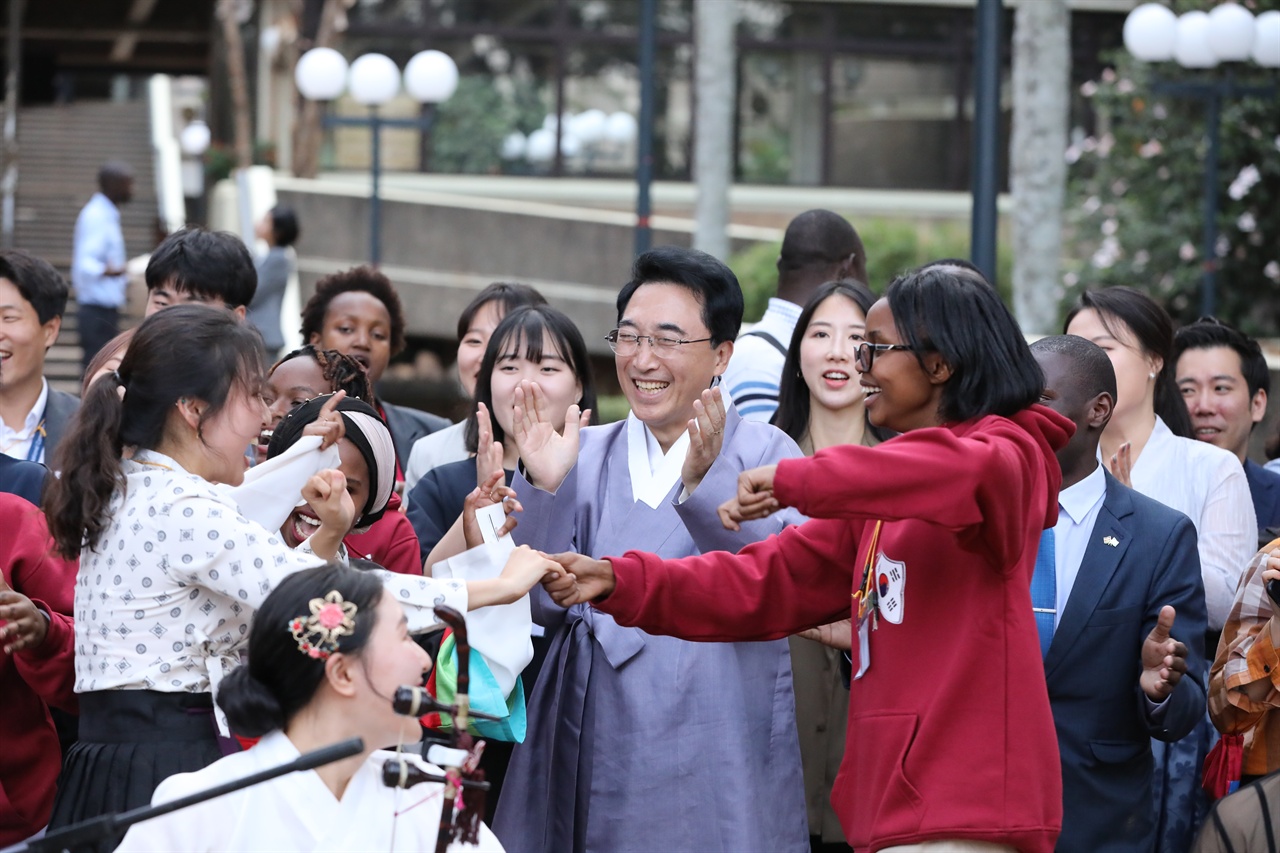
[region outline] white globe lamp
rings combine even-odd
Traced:
[[[593,145],[603,139],[608,118],[604,112],[598,109],[589,109],[574,117],[570,124],[570,128],[573,134],[585,145]]]
[[[624,112],[616,112],[609,115],[605,125],[605,138],[616,144],[627,144],[634,141],[638,134],[638,125],[635,118],[631,114]]]
[[[1177,24],[1177,36],[1174,52],[1174,59],[1185,68],[1198,69],[1211,68],[1217,65],[1218,58],[1209,44],[1209,16],[1201,11],[1191,11],[1179,16]]]
[[[1167,61],[1173,58],[1177,34],[1177,16],[1168,8],[1157,3],[1147,3],[1137,7],[1127,16],[1123,28],[1123,38],[1125,46],[1134,57],[1145,62]]]
[[[439,50],[427,50],[415,54],[406,65],[403,76],[404,88],[419,103],[440,103],[449,99],[456,91],[459,77],[457,67],[451,57]]]
[[[1256,24],[1253,14],[1235,2],[1228,2],[1215,7],[1208,13],[1208,40],[1209,46],[1219,61],[1243,61],[1248,59],[1254,44]]]
[[[371,53],[360,56],[350,66],[348,88],[353,99],[360,104],[371,107],[381,106],[390,101],[400,90],[401,75],[393,60],[382,54]]]
[[[527,148],[527,140],[524,134],[518,131],[513,131],[504,138],[501,151],[501,157],[506,160],[518,160],[525,157]]]
[[[1272,68],[1280,67],[1280,11],[1266,11],[1257,16],[1255,24],[1255,37],[1252,52],[1252,60],[1259,65]]]
[[[553,131],[543,127],[532,132],[528,137],[525,150],[525,156],[532,163],[546,163],[553,159],[555,150],[555,135]]]
[[[302,95],[309,100],[325,101],[334,99],[341,95],[346,86],[348,71],[348,64],[342,54],[331,48],[322,47],[309,50],[300,58],[295,68],[295,82]]]
[[[179,136],[179,145],[184,154],[194,157],[200,157],[207,149],[211,141],[211,130],[203,120],[194,120],[183,128]]]

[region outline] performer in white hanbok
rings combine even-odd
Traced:
[[[404,790],[385,787],[381,778],[382,764],[395,754],[382,748],[419,740],[418,720],[394,713],[391,699],[398,686],[420,684],[432,661],[411,638],[405,611],[371,573],[330,564],[298,572],[281,582],[258,611],[249,639],[249,663],[228,676],[217,700],[235,731],[264,737],[252,749],[222,759],[201,771],[173,776],[159,785],[152,802],[163,803],[296,760],[300,754],[354,737],[362,738],[366,749],[358,755],[308,771],[300,771],[133,826],[118,849],[124,853],[147,851],[228,851],[286,853],[321,851],[434,851],[440,826],[442,784],[425,782]],[[449,850],[502,851],[497,839],[481,824],[477,845],[454,841]],[[404,756],[426,772],[442,772],[412,755]]]

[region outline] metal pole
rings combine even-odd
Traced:
[[[1222,86],[1214,84],[1208,94],[1207,101],[1208,114],[1207,118],[1208,146],[1204,175],[1203,215],[1203,263],[1201,309],[1201,316],[1213,316],[1216,309],[1216,270],[1218,265],[1217,248],[1218,182],[1220,154],[1220,117],[1223,94]]]
[[[976,42],[975,53],[974,120],[972,138],[973,149],[971,183],[972,205],[971,234],[971,259],[992,284],[996,283],[996,245],[1000,115],[1001,22],[1002,14],[1002,0],[977,0],[975,15]]]
[[[653,159],[653,143],[655,88],[656,18],[656,0],[641,0],[640,20],[639,69],[641,89],[640,114],[638,123],[637,176],[638,191],[635,247],[637,256],[648,250],[652,243],[652,232],[650,227],[651,205],[651,190]]]
[[[26,0],[10,0],[9,11],[5,89],[5,110],[3,132],[4,166],[2,207],[0,207],[0,244],[7,249],[15,247],[15,203],[18,174],[17,118],[20,97],[21,25]]]
[[[370,108],[369,123],[372,135],[371,146],[371,183],[370,206],[370,263],[376,268],[380,263],[380,233],[381,223],[380,200],[380,123],[378,110],[376,106]]]

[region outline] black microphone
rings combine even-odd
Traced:
[[[28,853],[72,850],[94,845],[102,839],[119,834],[135,823],[148,820],[294,772],[308,770],[359,754],[364,750],[364,742],[356,737],[307,753],[288,763],[272,768],[161,804],[144,806],[121,813],[110,813],[48,833],[43,837],[12,848],[5,848],[4,853]]]
[[[445,776],[429,772],[402,757],[385,760],[381,779],[386,787],[401,788],[409,788],[425,782],[431,782],[444,784],[448,782]],[[491,788],[490,782],[484,781],[474,781],[463,778],[458,780],[463,788],[487,791]]]
[[[396,689],[392,703],[393,710],[399,714],[416,717],[433,712],[453,715],[457,713],[457,706],[441,702],[433,696],[423,687],[403,686]],[[469,709],[468,716],[472,718],[501,722],[503,718]]]

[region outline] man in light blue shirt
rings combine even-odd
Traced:
[[[98,172],[99,189],[81,211],[76,221],[71,277],[78,304],[79,333],[83,352],[83,364],[86,368],[95,354],[119,332],[119,312],[126,299],[126,254],[118,207],[132,198],[133,172],[127,164],[108,161]]]

